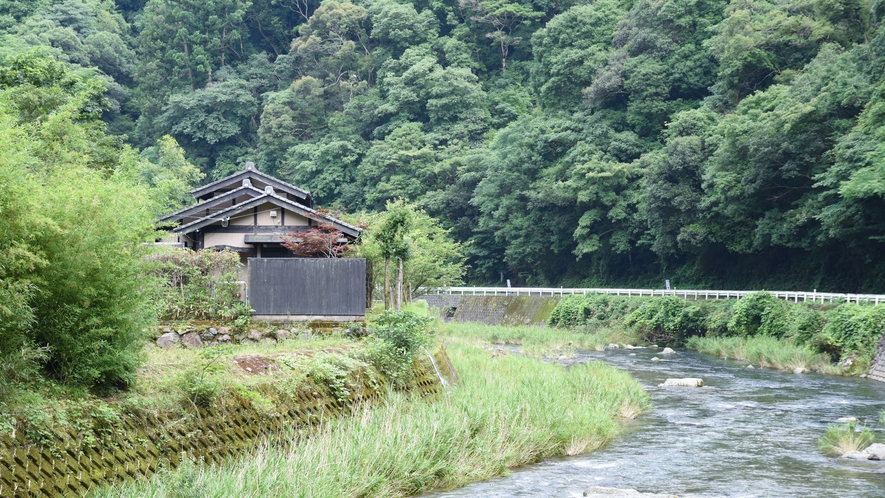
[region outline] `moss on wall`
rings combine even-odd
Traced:
[[[356,405],[377,401],[383,393],[371,375],[360,375],[361,389],[353,389],[349,398],[341,399],[328,392],[308,386],[287,395],[289,402],[270,411],[258,410],[246,398],[226,402],[223,409],[201,409],[192,417],[176,418],[148,413],[130,414],[110,422],[104,430],[70,425],[42,430],[38,437],[21,430],[0,436],[0,497],[13,497],[82,495],[91,488],[116,480],[148,478],[162,468],[176,468],[183,454],[208,463],[219,463],[241,456],[268,438],[287,441],[325,419],[349,414]],[[444,389],[436,369],[449,382],[457,381],[457,375],[444,349],[440,346],[432,352],[436,368],[429,357],[417,357],[413,365],[414,379],[410,390],[421,396],[435,396]],[[273,391],[273,384],[261,387]],[[266,392],[271,397],[280,393]]]

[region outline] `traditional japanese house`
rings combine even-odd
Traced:
[[[262,272],[262,282],[250,282],[254,272],[250,267],[250,262],[270,258],[293,258],[293,253],[281,245],[288,234],[308,231],[322,223],[331,225],[342,234],[339,243],[350,243],[360,234],[358,228],[314,209],[312,196],[308,191],[285,182],[257,170],[252,162],[247,162],[244,170],[192,190],[191,194],[198,202],[161,218],[157,221],[170,232],[162,242],[196,250],[201,249],[229,250],[239,252],[243,266],[239,275],[250,298],[253,293],[250,287],[264,284],[269,277]]]

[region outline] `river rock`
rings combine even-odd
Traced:
[[[661,359],[657,357],[652,357],[650,361],[655,362],[661,361]]]
[[[704,383],[702,379],[696,378],[675,378],[671,379],[667,379],[661,386],[668,387],[703,387]]]
[[[629,350],[636,349],[643,349],[643,347],[631,345],[628,344],[624,346],[624,348]]]
[[[869,453],[857,451],[850,451],[842,455],[842,458],[846,459],[861,460],[868,460],[871,458],[871,454]]]
[[[748,369],[754,369],[756,368],[752,365],[749,365],[745,368]]]
[[[794,375],[795,374],[806,374],[809,372],[807,368],[803,367],[798,367],[793,370]]]
[[[874,460],[885,460],[885,444],[879,443],[875,443],[865,449],[864,452],[870,455],[869,459]]]
[[[166,349],[173,346],[179,342],[179,338],[178,334],[170,331],[161,335],[157,340],[156,343],[158,347]]]
[[[636,356],[636,353],[629,353],[629,356]]]
[[[840,423],[845,424],[852,422],[856,422],[859,420],[855,417],[841,417],[836,420],[836,423]]]
[[[194,348],[199,348],[203,346],[202,340],[199,335],[195,332],[189,332],[182,336],[181,337],[181,342],[185,347]]]
[[[596,498],[674,498],[678,498],[674,495],[649,493],[642,493],[633,489],[623,489],[603,487],[598,487],[594,486],[586,489],[583,493],[583,497]]]
[[[668,347],[665,347],[661,352],[661,354],[675,354],[675,351],[672,349]]]
[[[611,343],[606,346],[606,349],[619,349],[620,347],[619,345],[614,343]]]

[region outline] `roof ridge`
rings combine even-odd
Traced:
[[[239,175],[253,173],[260,177],[267,178],[307,195],[311,195],[311,193],[304,189],[293,185],[289,183],[253,168],[249,169],[247,168],[210,183],[200,186],[190,190],[189,193],[193,195],[193,193],[214,186],[231,179]]]

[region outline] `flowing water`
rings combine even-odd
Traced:
[[[885,405],[885,383],[862,379],[827,376],[817,374],[799,375],[767,369],[748,370],[740,363],[682,350],[671,356],[660,355],[657,349],[618,350],[579,353],[570,363],[599,359],[630,372],[650,393],[651,409],[627,425],[622,436],[604,449],[577,457],[556,458],[512,471],[512,475],[473,484],[460,489],[429,495],[439,497],[578,497],[589,486],[630,488],[645,492],[668,493],[686,497],[885,497],[885,462],[853,461],[824,457],[816,447],[816,441],[837,418],[853,416],[874,425]],[[659,388],[666,378],[695,377],[704,379],[706,388]],[[663,361],[650,361],[657,354]],[[880,442],[885,434],[876,432]]]

